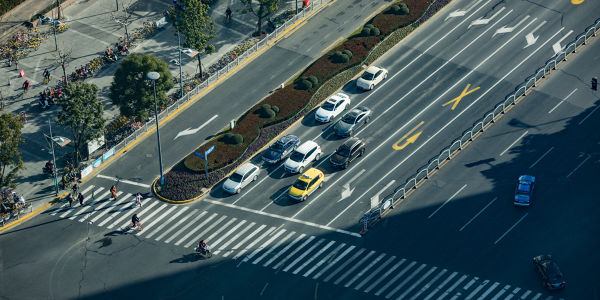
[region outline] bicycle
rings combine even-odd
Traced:
[[[51,76],[44,76],[43,82],[44,84],[48,84],[50,82],[51,78]]]
[[[140,221],[137,221],[135,225],[135,227],[133,222],[130,222],[129,226],[123,231],[129,231],[127,230],[135,228],[139,231],[141,231],[142,230],[141,223]]]

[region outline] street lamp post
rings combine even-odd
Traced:
[[[179,79],[180,87],[180,98],[183,98],[183,87],[182,68],[182,56],[181,58],[182,51],[179,31],[177,31],[178,41],[179,60],[179,71],[180,81]]]
[[[54,173],[54,181],[55,191],[55,195],[58,196],[58,184],[57,175],[56,164],[54,147],[54,143],[50,120],[48,120],[49,127],[50,133],[50,141],[52,154],[53,164],[53,168],[52,172]]]
[[[159,125],[158,114],[156,96],[156,90],[155,88],[156,80],[160,78],[160,74],[157,72],[149,72],[147,75],[147,79],[151,80],[153,84],[154,102],[155,117],[156,125],[156,130],[158,146],[159,163],[160,173],[160,181],[161,185],[164,185],[164,180],[162,162],[161,147],[159,131]]]

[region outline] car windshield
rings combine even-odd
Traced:
[[[323,108],[325,110],[329,111],[333,111],[335,107],[336,106],[332,103],[330,102],[326,102],[320,107]]]
[[[239,182],[238,183],[242,181],[243,177],[241,174],[237,173],[233,173],[230,177],[229,179],[235,182]]]
[[[308,183],[304,181],[300,180],[295,180],[297,181],[293,184],[293,188],[294,187],[301,190],[306,190]]]
[[[375,76],[375,74],[368,72],[364,72],[362,76],[361,77],[362,79],[367,80],[373,80]]]
[[[338,154],[345,157],[349,157],[350,155],[350,148],[345,146],[346,145],[342,145],[337,151]]]
[[[521,193],[529,193],[530,189],[530,185],[524,184],[519,184],[518,188],[518,192]]]
[[[297,162],[301,162],[304,158],[304,154],[301,153],[297,151],[294,151],[290,157],[291,160]]]
[[[342,119],[343,122],[350,124],[354,124],[356,117],[356,115],[354,114],[346,114]]]
[[[278,152],[282,152],[284,150],[284,146],[283,143],[277,142],[273,144],[270,147],[271,150]]]

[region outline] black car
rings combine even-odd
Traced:
[[[544,281],[544,284],[547,289],[554,290],[563,288],[565,286],[566,282],[556,262],[551,255],[540,255],[533,258],[533,262],[537,270]]]
[[[365,143],[357,138],[350,138],[339,147],[336,151],[330,158],[331,164],[337,167],[347,168],[350,162],[356,158],[362,156],[365,151]]]
[[[294,150],[296,149],[300,142],[300,140],[297,136],[293,135],[287,135],[282,137],[270,146],[263,154],[263,160],[268,163],[276,163],[280,161],[290,154]]]

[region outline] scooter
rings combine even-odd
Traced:
[[[207,246],[204,249],[200,247],[196,247],[195,249],[195,253],[197,257],[209,258],[212,257],[212,253],[210,249],[207,244]]]

